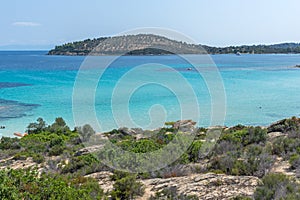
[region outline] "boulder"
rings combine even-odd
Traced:
[[[178,120],[180,121],[176,121],[172,126],[172,128],[179,130],[177,131],[186,132],[194,132],[195,130],[195,128],[196,122],[195,122],[191,120]]]

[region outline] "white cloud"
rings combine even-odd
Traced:
[[[11,24],[14,26],[27,27],[29,27],[40,26],[41,24],[33,22],[15,22]]]

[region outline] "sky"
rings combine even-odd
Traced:
[[[263,44],[268,44],[286,42],[300,42],[300,0],[294,0],[173,0],[87,0],[83,1],[69,0],[2,0],[0,6],[0,50],[11,49],[50,49],[57,45],[68,42],[97,37],[114,35],[132,29],[143,27],[157,27],[175,30],[191,38],[198,43],[207,45],[216,46]]]

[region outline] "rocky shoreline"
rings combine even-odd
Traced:
[[[129,198],[130,199],[166,199],[167,197],[171,199],[236,199],[240,197],[243,199],[257,199],[258,189],[264,187],[265,177],[269,174],[278,174],[283,175],[299,182],[299,169],[300,157],[297,157],[297,145],[294,147],[288,147],[292,154],[279,152],[281,147],[277,146],[286,141],[291,144],[299,141],[300,119],[296,118],[282,120],[271,125],[268,127],[260,128],[245,127],[241,125],[229,128],[225,127],[216,127],[209,129],[197,128],[194,121],[188,120],[166,123],[167,128],[162,128],[152,132],[139,129],[122,128],[106,133],[100,134],[101,138],[105,140],[110,140],[114,142],[121,142],[120,144],[131,142],[146,141],[153,137],[157,138],[157,134],[166,137],[171,137],[174,133],[181,134],[186,134],[190,132],[196,132],[196,141],[211,141],[210,131],[222,130],[217,143],[210,153],[203,156],[198,151],[195,158],[190,157],[188,162],[182,158],[177,164],[172,164],[169,168],[149,173],[142,173],[136,176],[136,180],[140,185],[143,192]],[[24,157],[16,147],[18,140],[14,139],[1,138],[0,148],[3,150],[7,149],[7,141],[13,140],[9,148],[12,156],[1,156],[0,165],[0,171],[10,169],[15,170],[32,169],[36,169],[38,174],[48,173],[52,173],[71,176],[82,176],[86,178],[91,178],[96,181],[105,194],[106,198],[113,199],[116,191],[116,185],[120,184],[119,178],[114,178],[116,171],[100,164],[80,164],[79,158],[85,158],[93,159],[90,155],[95,155],[99,150],[107,148],[103,145],[92,145],[88,147],[83,146],[74,151],[72,156],[65,153],[59,153],[53,154],[45,153],[43,159],[38,160],[34,154]],[[246,155],[238,157],[231,161],[235,156],[225,157],[229,152],[233,153],[235,152]],[[239,171],[249,165],[253,168],[258,168],[252,172],[250,171]],[[226,146],[225,141],[234,141],[238,138],[240,142]],[[240,143],[246,145],[242,148],[237,146],[240,150],[236,151],[234,145]],[[25,141],[34,135],[30,134],[20,139]],[[251,133],[249,138],[246,134],[246,130]],[[260,171],[259,165],[262,165],[264,171]],[[263,152],[265,151],[271,152],[268,155]],[[254,158],[249,152],[254,152]],[[100,136],[96,133],[93,137]],[[192,150],[189,155],[194,155]],[[192,146],[198,144],[193,142]],[[223,149],[218,149],[221,145]],[[224,163],[222,164],[218,167],[219,163]],[[59,130],[63,130],[61,126]],[[265,132],[267,134],[262,137]],[[238,168],[234,167],[238,164]],[[37,137],[38,133],[34,136]]]

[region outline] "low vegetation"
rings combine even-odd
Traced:
[[[22,169],[16,170],[8,169],[0,171],[0,199],[5,200],[17,200],[22,199],[26,200],[37,199],[52,199],[50,200],[65,199],[73,200],[84,199],[88,200],[91,199],[101,199],[104,197],[104,193],[95,180],[83,177],[69,178],[68,176],[64,176],[57,174],[49,174],[43,173],[39,175],[35,169]]]
[[[98,136],[90,125],[85,125],[71,130],[62,118],[56,118],[53,124],[49,125],[41,118],[28,125],[28,135],[21,138],[2,137],[0,143],[0,153],[2,170],[0,170],[0,199],[128,199],[132,199],[143,195],[145,188],[139,180],[150,178],[165,178],[188,175],[192,173],[204,173],[211,172],[239,176],[255,176],[262,179],[262,184],[255,190],[254,199],[300,199],[300,189],[297,176],[291,177],[281,174],[269,173],[277,158],[290,163],[290,170],[300,171],[300,118],[293,117],[276,122],[267,128],[239,125],[229,128],[216,128],[221,134],[216,134],[213,129],[199,128],[194,130],[194,139],[188,149],[179,159],[163,169],[146,173],[133,174],[116,171],[107,167],[100,161],[106,156],[111,156],[115,154],[106,151],[98,152],[82,151],[85,147],[84,143],[88,141],[97,141]],[[140,153],[154,152],[177,140],[184,143],[184,137],[179,137],[185,134],[174,122],[168,122],[165,127],[152,131],[144,131],[140,129],[118,129],[103,134],[116,146],[127,152]],[[86,175],[102,171],[110,171],[115,174],[110,178],[114,183],[112,191],[104,193],[95,179],[83,177]],[[197,199],[196,197],[179,194],[176,188],[165,188],[151,197],[150,199]],[[25,163],[30,158],[35,164],[36,168],[9,169],[12,163],[19,161]],[[132,165],[130,158],[123,155],[121,164]],[[250,197],[237,197],[234,199],[246,199]],[[277,133],[276,137],[271,136],[270,132]]]

